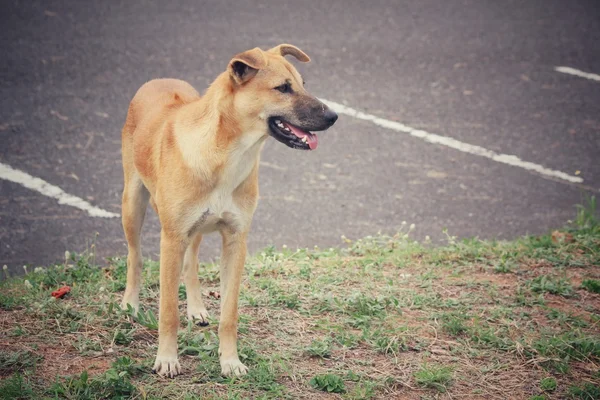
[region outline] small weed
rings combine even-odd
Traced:
[[[312,378],[308,383],[314,388],[325,392],[340,393],[345,392],[345,387],[343,379],[339,376],[334,374],[325,374],[321,375],[317,375]]]
[[[269,392],[270,395],[277,398],[281,398],[284,391],[284,387],[277,383],[277,376],[275,366],[270,360],[261,359],[255,364],[254,364],[250,370],[246,379],[254,385],[257,389]]]
[[[373,339],[370,340],[371,345],[380,353],[385,354],[390,354],[397,355],[400,351],[408,349],[406,345],[400,337],[396,336],[391,336],[379,331],[377,331],[370,335]]]
[[[547,400],[546,396],[542,395],[536,395],[529,397],[528,400]]]
[[[34,398],[34,391],[29,381],[25,379],[21,373],[16,373],[10,377],[0,382],[0,399],[5,400],[25,399],[29,399]]]
[[[83,355],[86,356],[93,355],[101,351],[102,349],[100,342],[98,340],[94,340],[84,336],[77,338],[77,340],[74,344],[75,348]]]
[[[592,196],[586,199],[586,204],[581,205],[577,205],[577,214],[574,222],[578,229],[584,231],[597,229],[600,225],[597,215],[597,205],[595,196]]]
[[[36,363],[42,359],[42,357],[37,355],[32,352],[28,351],[19,351],[15,352],[0,352],[0,374],[9,374],[13,372],[21,371],[35,367]]]
[[[271,295],[271,305],[281,305],[289,309],[297,309],[300,304],[300,300],[297,294],[293,293],[292,294],[279,292],[278,293]]]
[[[354,333],[342,327],[336,329],[333,339],[336,343],[347,348],[351,349],[356,348],[363,338],[359,335]]]
[[[216,333],[212,331],[204,331],[196,334],[190,331],[185,333],[180,333],[178,340],[180,350],[179,354],[191,355],[196,356],[204,353],[210,356],[215,356],[218,352],[218,341]],[[244,358],[241,350],[240,352],[240,357]]]
[[[589,324],[585,321],[579,317],[571,314],[567,314],[559,310],[554,309],[550,309],[550,310],[547,314],[548,319],[555,320],[562,325],[566,325],[572,327],[587,327]]]
[[[570,366],[568,362],[557,360],[547,360],[549,361],[542,362],[541,365],[544,369],[548,371],[559,375],[563,375],[569,373],[570,369]]]
[[[117,329],[115,332],[113,339],[113,342],[119,345],[126,345],[130,344],[133,340],[133,334],[135,333],[135,329]]]
[[[556,379],[551,377],[546,377],[548,378],[543,378],[540,382],[540,389],[544,391],[554,391],[557,387],[557,383]]]
[[[22,327],[23,326],[17,325],[12,331],[10,335],[14,337],[17,337],[22,336],[28,333],[29,332]]]
[[[513,349],[515,345],[506,331],[506,327],[501,327],[497,330],[491,327],[485,326],[475,326],[468,331],[471,333],[471,341],[483,347],[494,348],[504,351],[509,351]]]
[[[350,315],[358,317],[363,316],[383,318],[386,313],[386,304],[385,299],[379,299],[360,294],[347,299],[347,310]]]
[[[596,293],[600,293],[600,280],[590,279],[583,280],[581,287],[590,292]]]
[[[58,379],[50,389],[50,391],[55,397],[74,398],[107,398],[120,399],[129,398],[137,392],[136,387],[131,383],[130,379],[144,370],[144,368],[136,364],[130,359],[126,357],[120,357],[113,363],[111,368],[101,375],[90,379],[86,370],[78,376]]]
[[[544,305],[545,302],[543,294],[539,294],[536,296],[533,295],[531,290],[520,286],[518,286],[516,290],[514,301],[516,305],[520,306],[531,307],[535,305]]]
[[[136,321],[141,325],[151,330],[158,330],[158,321],[153,311],[150,309],[145,312],[141,310],[137,313],[136,317]],[[132,306],[128,305],[129,309]]]
[[[564,278],[557,278],[550,276],[546,275],[542,275],[533,279],[528,282],[528,286],[533,292],[538,293],[549,293],[559,295],[565,297],[570,297],[573,293],[573,289],[569,281]]]
[[[375,397],[377,386],[378,388],[378,383],[373,381],[365,380],[360,380],[347,395],[347,398],[351,399],[362,400],[366,400]]]
[[[464,314],[454,313],[446,313],[441,315],[442,327],[445,331],[452,335],[457,336],[467,331],[467,326],[465,325],[465,321],[468,317]]]
[[[304,350],[308,355],[312,357],[328,358],[331,356],[332,344],[330,338],[325,340],[313,340],[309,346]]]
[[[0,293],[0,309],[7,310],[12,310],[14,309],[18,306],[22,304],[19,297],[15,296],[11,296]]]
[[[514,271],[516,267],[516,265],[512,260],[500,259],[499,261],[494,264],[494,272],[499,273],[510,273]]]
[[[544,335],[532,343],[533,349],[539,354],[545,357],[554,358],[559,358],[567,361],[571,359],[576,360],[583,361],[591,357],[600,357],[600,339],[596,337],[587,336],[578,331],[571,331],[558,335],[554,335],[550,334]]]
[[[600,387],[591,383],[587,382],[581,385],[574,385],[569,388],[569,393],[571,397],[575,399],[590,400],[596,400],[600,399]]]
[[[445,392],[452,380],[453,370],[451,367],[438,365],[430,365],[424,364],[419,370],[414,373],[415,380],[419,385],[430,388],[434,388],[440,392]]]

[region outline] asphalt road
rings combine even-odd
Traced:
[[[120,162],[120,132],[130,100],[140,85],[154,77],[184,78],[201,91],[225,68],[232,55],[255,46],[267,48],[283,42],[300,46],[314,61],[299,67],[312,94],[377,116],[505,154],[584,178],[584,187],[431,143],[342,114],[334,128],[320,135],[320,146],[315,152],[297,152],[269,139],[263,152],[260,183],[261,197],[249,241],[252,252],[267,246],[339,246],[341,234],[353,239],[378,232],[394,233],[404,221],[416,224],[415,239],[430,235],[439,244],[445,228],[458,237],[509,238],[562,226],[574,213],[584,194],[595,194],[600,188],[600,82],[559,73],[553,68],[563,66],[600,74],[600,1],[523,0],[303,1],[101,1],[2,1],[0,55],[0,162],[40,178],[103,209],[119,214],[122,177]],[[65,250],[82,251],[95,239],[99,257],[126,253],[120,220],[97,218],[15,183],[0,179],[0,262],[18,270],[22,264],[41,265],[61,259]],[[144,255],[157,259],[159,228],[157,217],[149,212],[143,235]],[[201,247],[201,261],[218,256],[220,241],[212,236]]]

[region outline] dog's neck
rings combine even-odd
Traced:
[[[244,127],[240,125],[240,120],[234,104],[233,88],[228,73],[222,73],[215,81],[201,98],[182,107],[176,121],[183,129],[178,130],[177,143],[187,165],[200,175],[213,174],[217,170],[221,169],[223,162],[233,165],[251,163],[253,159],[257,161],[267,136],[257,132],[245,132]]]

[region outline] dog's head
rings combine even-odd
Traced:
[[[263,131],[291,148],[312,150],[317,147],[317,136],[310,131],[322,131],[332,126],[338,118],[337,114],[316,98],[305,90],[303,79],[296,69],[283,56],[290,55],[302,62],[309,62],[310,58],[302,51],[296,47],[288,44],[282,44],[267,51],[256,48],[236,55],[229,63],[228,71],[235,96],[234,105],[236,110],[250,125]]]

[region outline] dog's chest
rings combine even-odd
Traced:
[[[234,191],[249,175],[256,162],[257,158],[253,160],[242,158],[224,170],[219,183],[205,200],[196,204],[189,219],[191,226],[188,231],[189,236],[195,233],[207,233],[226,228],[232,231],[237,231],[246,229],[253,215],[246,215],[234,201]]]
[[[243,219],[239,208],[233,200],[231,193],[213,192],[207,201],[197,204],[192,214],[189,219],[191,225],[188,230],[188,235],[192,235],[195,233],[210,233],[225,228],[232,230],[237,230],[241,227]]]

